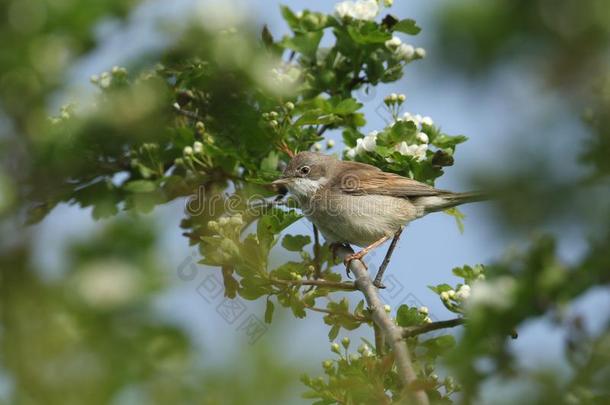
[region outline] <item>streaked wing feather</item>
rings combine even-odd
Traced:
[[[346,169],[330,186],[340,188],[343,192],[354,195],[374,194],[379,195],[387,195],[405,198],[427,196],[434,196],[447,193],[447,191],[437,189],[433,187],[415,180],[403,177],[396,174],[384,172],[378,169],[374,170],[363,167],[355,167]]]

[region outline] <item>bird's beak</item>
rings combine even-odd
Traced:
[[[272,187],[278,190],[285,188],[286,188],[287,185],[291,183],[291,179],[286,177],[282,177],[282,178],[276,180],[271,183]]]

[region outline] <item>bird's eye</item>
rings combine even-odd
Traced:
[[[299,173],[303,175],[305,175],[309,174],[310,170],[310,167],[308,166],[301,166],[303,167],[299,168]]]

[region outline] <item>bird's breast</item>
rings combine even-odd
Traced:
[[[343,242],[361,246],[366,246],[387,235],[391,235],[408,222],[417,217],[417,210],[409,200],[395,197],[375,195],[353,195],[327,190],[321,190],[302,205],[303,212],[308,219],[316,225],[326,239],[331,242]]]

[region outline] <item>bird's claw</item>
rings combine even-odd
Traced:
[[[375,280],[373,283],[374,286],[379,289],[384,289],[387,287],[380,281]]]
[[[344,259],[344,265],[345,265],[348,272],[349,272],[349,266],[352,260],[360,260],[366,269],[368,270],[368,268],[364,262],[362,260],[363,255],[362,252],[357,252],[359,253],[354,253],[346,256]]]

